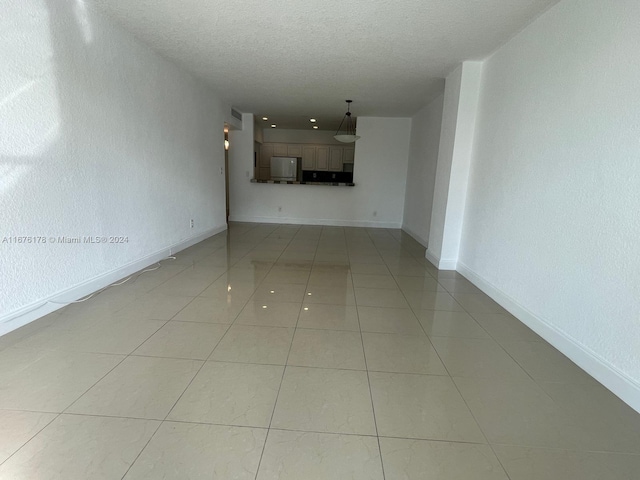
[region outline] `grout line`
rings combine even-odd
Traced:
[[[300,307],[298,311],[298,317],[296,321],[296,327],[294,327],[286,359],[285,360],[285,364],[282,369],[282,373],[279,384],[278,389],[269,421],[267,432],[258,463],[256,469],[255,478],[257,478],[260,468],[262,460],[269,436],[273,419],[277,405],[282,385],[287,367],[288,360],[292,347],[295,336],[297,324],[299,320],[300,313],[302,310],[303,303],[300,301]],[[287,246],[293,241],[294,235],[287,244]],[[308,279],[305,288],[305,293],[308,286]],[[278,259],[282,257],[283,253],[281,253]],[[273,265],[269,271],[270,272],[273,267]],[[275,264],[277,263],[277,258]]]
[[[356,313],[357,315],[363,354],[365,363],[365,367],[367,372],[367,377],[373,416],[375,429],[376,433],[376,440],[377,440],[381,469],[383,477],[383,480],[386,479],[386,475],[384,466],[384,462],[382,452],[379,433],[377,424],[377,420],[375,411],[375,407],[371,385],[370,374],[368,365],[367,361],[366,352],[364,345],[364,341],[362,333],[362,327],[360,322],[360,318],[359,307],[356,300]],[[370,234],[368,238],[371,238]]]

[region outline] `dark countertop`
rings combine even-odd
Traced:
[[[335,186],[341,186],[352,187],[356,185],[354,183],[326,182],[316,182],[294,181],[288,181],[268,180],[250,179],[251,183],[276,184],[306,185],[312,185]]]

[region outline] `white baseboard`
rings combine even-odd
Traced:
[[[501,290],[485,280],[460,261],[457,270],[476,286],[504,308],[556,348],[632,408],[640,413],[640,384],[599,355],[547,321],[531,312]]]
[[[419,243],[426,248],[428,248],[428,240],[423,238],[423,237],[418,234],[409,227],[405,225],[402,225],[402,230],[408,234],[413,238]]]
[[[448,270],[455,271],[457,267],[458,262],[455,260],[442,259],[438,256],[431,250],[427,249],[425,253],[425,258],[431,262],[434,266],[440,270]]]
[[[235,222],[258,223],[292,224],[309,225],[334,226],[359,227],[382,228],[390,228],[397,229],[401,228],[401,223],[397,222],[352,221],[348,220],[323,219],[311,218],[275,217],[264,217],[235,215],[230,215],[229,220]]]
[[[205,239],[227,230],[226,224],[206,231],[166,247],[160,250],[122,266],[94,277],[81,283],[65,289],[4,315],[0,316],[0,336],[12,331],[65,306],[66,304],[88,295],[164,259]]]

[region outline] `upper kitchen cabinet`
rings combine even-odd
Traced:
[[[279,156],[284,157],[289,156],[288,151],[288,145],[286,144],[272,144],[273,146],[273,155],[271,156]]]
[[[303,146],[299,144],[290,144],[288,145],[287,146],[287,156],[290,157],[302,157]]]
[[[318,146],[316,149],[316,166],[315,170],[321,171],[325,171],[329,169],[329,162],[330,148],[327,146]]]
[[[335,147],[331,146],[330,150],[329,171],[343,171],[343,152],[344,148],[340,146],[339,147]]]
[[[270,167],[270,161],[271,157],[275,156],[273,145],[264,144],[260,146],[259,163],[258,167]]]
[[[352,164],[354,163],[354,159],[355,149],[353,148],[346,148],[346,146],[343,150],[343,156],[342,160],[343,164]]]
[[[302,170],[316,170],[316,146],[303,146],[302,149],[302,156],[301,154],[302,162]]]

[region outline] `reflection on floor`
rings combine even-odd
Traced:
[[[353,479],[610,480],[638,478],[640,470],[640,417],[457,273],[436,271],[424,258],[424,249],[399,230],[279,225],[233,224],[228,231],[189,248],[159,269],[107,290],[84,303],[76,303],[0,339],[0,479],[189,479]]]

